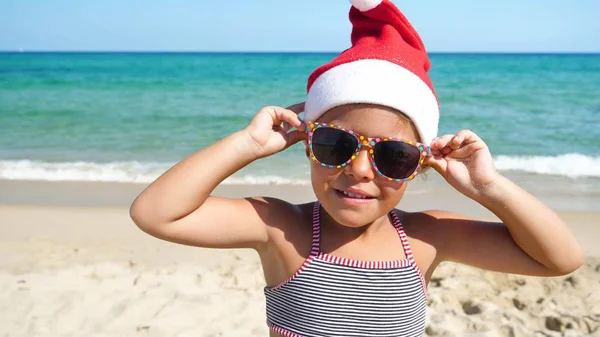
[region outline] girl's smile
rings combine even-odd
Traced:
[[[377,200],[377,198],[366,193],[360,190],[350,188],[342,190],[333,189],[336,195],[345,203],[352,205],[361,205],[373,202]]]

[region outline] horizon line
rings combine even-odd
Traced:
[[[271,50],[263,51],[225,50],[216,50],[212,51],[206,50],[36,50],[14,49],[0,49],[0,53],[89,53],[123,53],[156,54],[161,53],[184,54],[273,54],[339,54],[344,50],[336,51],[291,51],[287,50],[281,51],[275,51]],[[600,54],[600,51],[428,51],[427,54],[576,54],[589,55]]]

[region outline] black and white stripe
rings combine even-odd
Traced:
[[[268,324],[271,329],[285,336],[297,337],[338,336],[423,336],[426,316],[426,300],[423,277],[416,264],[400,223],[392,211],[392,219],[401,237],[407,258],[396,263],[384,264],[384,268],[380,268],[381,264],[345,259],[318,252],[319,231],[318,202],[315,207],[313,243],[317,243],[316,247],[301,268],[288,280],[278,286],[265,288],[265,292]]]

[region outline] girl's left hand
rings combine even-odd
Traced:
[[[445,178],[448,183],[461,193],[471,198],[475,198],[481,195],[484,190],[494,182],[499,175],[495,168],[492,156],[487,145],[476,134],[469,130],[461,130],[455,135],[447,135],[434,139],[430,145],[433,156],[426,159],[425,165],[432,167]]]

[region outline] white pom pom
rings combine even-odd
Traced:
[[[350,0],[350,2],[354,7],[363,12],[370,10],[376,7],[380,4],[381,4],[383,0]]]

